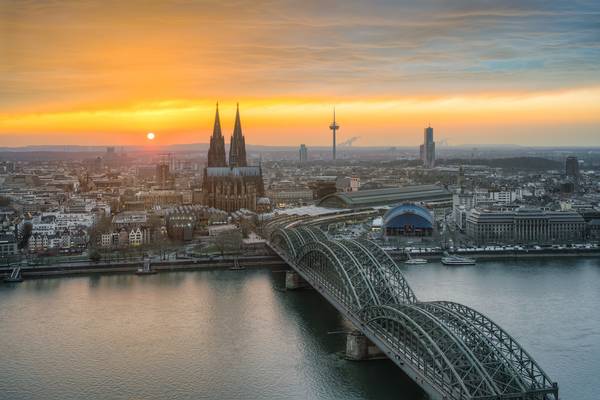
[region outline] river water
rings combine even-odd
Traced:
[[[314,291],[283,292],[276,289],[283,283],[282,274],[264,270],[226,271],[160,273],[153,276],[109,275],[31,280],[12,286],[0,284],[0,399],[68,400],[73,399],[326,399],[391,399],[420,400],[424,395],[389,361],[350,362],[343,359],[344,337],[334,332],[348,329],[344,321],[332,307]],[[600,260],[587,259],[561,261],[481,262],[476,266],[447,267],[437,264],[401,267],[420,300],[446,299],[461,302],[482,311],[510,332],[560,385],[561,400],[597,400],[597,376],[600,371]]]

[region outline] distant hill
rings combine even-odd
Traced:
[[[561,169],[563,165],[560,161],[557,161],[539,157],[508,157],[510,158],[476,159],[451,159],[441,160],[437,164],[448,165],[485,165],[494,168],[526,170],[544,170]]]

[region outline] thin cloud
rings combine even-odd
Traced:
[[[168,99],[187,99],[201,102],[221,98],[334,98],[352,102],[358,98],[381,98],[435,96],[449,98],[462,95],[569,90],[599,86],[600,3],[580,1],[516,1],[500,2],[478,1],[378,1],[374,2],[332,1],[283,2],[263,1],[82,1],[33,1],[3,2],[0,11],[0,107],[11,115],[77,110]]]

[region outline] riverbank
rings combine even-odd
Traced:
[[[100,262],[96,263],[92,262],[68,263],[40,266],[23,266],[20,273],[24,279],[74,275],[108,273],[135,273],[142,264],[141,259],[132,261]],[[165,271],[231,269],[234,265],[236,257],[226,257],[218,259],[208,258],[180,259],[157,261],[151,263],[152,269],[158,272]],[[279,267],[283,268],[288,267],[277,255],[270,256],[241,256],[237,257],[238,264],[244,268],[270,268]],[[10,275],[11,267],[0,267],[0,277],[4,278]]]
[[[524,259],[584,258],[600,257],[600,249],[584,250],[570,250],[562,249],[552,250],[549,249],[545,250],[515,251],[496,251],[474,252],[453,252],[449,254],[455,255],[464,256],[481,260],[506,261]],[[411,258],[422,258],[434,261],[439,261],[443,256],[443,252],[432,252],[428,253],[411,253]],[[398,261],[403,261],[407,259],[405,251],[389,250],[386,252],[393,258]]]

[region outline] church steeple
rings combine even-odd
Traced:
[[[242,133],[241,123],[240,119],[239,110],[239,104],[238,102],[236,112],[236,116],[234,129],[230,144],[229,161],[229,167],[246,167],[247,165],[246,153],[245,144],[245,139]]]
[[[222,136],[221,130],[219,113],[218,102],[216,103],[216,107],[215,120],[213,130],[213,135],[214,137],[218,137]]]
[[[219,112],[218,105],[217,101],[216,107],[215,120],[214,124],[213,133],[210,140],[210,145],[208,153],[208,167],[226,167],[227,165],[225,157],[225,151],[224,138],[221,131]]]

